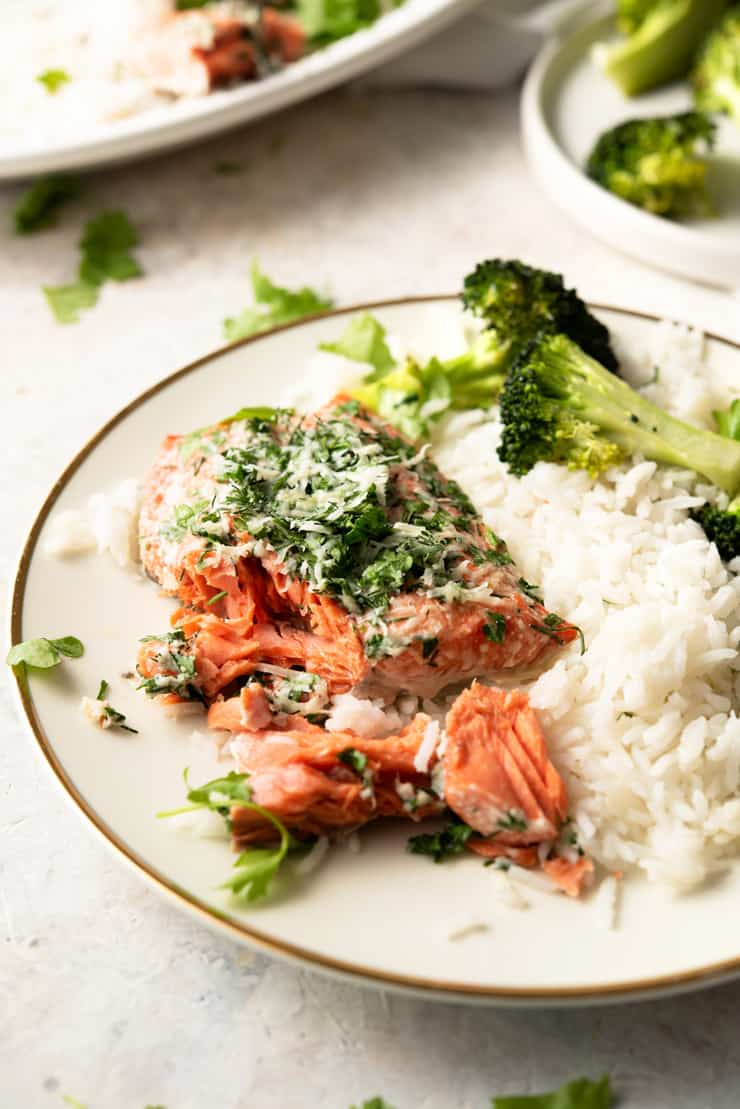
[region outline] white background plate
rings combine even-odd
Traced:
[[[340,333],[344,321],[329,317],[286,328],[219,352],[166,379],[120,413],[73,462],[53,488],[29,537],[16,581],[12,615],[14,639],[77,634],[86,645],[85,657],[46,674],[34,673],[22,705],[40,747],[65,790],[108,841],[160,888],[245,942],[374,984],[491,1002],[564,1003],[659,992],[731,977],[740,970],[740,939],[737,927],[740,867],[700,892],[681,899],[637,880],[625,884],[618,930],[605,930],[593,901],[578,902],[526,889],[529,911],[507,909],[493,892],[500,877],[471,856],[440,867],[403,851],[409,826],[372,829],[363,834],[361,855],[336,847],[321,868],[262,905],[244,911],[216,889],[233,861],[226,842],[197,839],[154,818],[155,811],[183,803],[182,770],[188,764],[196,784],[219,769],[208,743],[190,737],[203,718],[174,722],[119,675],[133,667],[139,636],[165,629],[173,604],[137,573],[121,571],[109,558],[54,559],[42,552],[50,513],[80,506],[91,493],[112,487],[120,478],[144,475],[164,434],[207,424],[244,405],[270,403],[299,372],[320,341]],[[410,350],[434,344],[434,331],[460,312],[452,297],[381,305],[374,311]],[[111,682],[111,700],[139,730],[139,735],[98,731],[80,715],[80,696],[94,695],[101,677]],[[653,322],[630,314],[605,311],[599,313],[620,338],[643,347]],[[739,348],[713,339],[707,352],[711,366],[728,381],[740,362]],[[472,915],[490,920],[492,930],[452,943],[448,933]]]
[[[674,113],[693,107],[689,86],[680,83],[630,100],[594,64],[590,54],[593,43],[610,38],[615,28],[612,15],[591,22],[544,48],[530,70],[523,95],[522,114],[526,150],[531,167],[552,200],[595,236],[643,261],[702,282],[740,289],[740,130],[728,119],[720,119],[717,147],[708,184],[720,214],[715,218],[677,223],[650,214],[628,204],[589,180],[582,168],[598,136],[611,126],[630,118]]]
[[[103,165],[170,149],[263,117],[363,73],[421,42],[481,1],[477,0],[408,0],[402,7],[387,14],[371,27],[316,52],[269,78],[198,98],[186,99],[113,123],[102,124],[76,140],[64,140],[56,144],[0,149],[0,180],[10,180],[45,172],[70,170]]]

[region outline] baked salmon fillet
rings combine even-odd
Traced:
[[[168,436],[147,479],[140,522],[141,556],[146,573],[181,602],[170,633],[143,643],[138,664],[148,692],[200,698],[210,705],[220,696],[237,696],[246,679],[257,676],[280,711],[311,701],[315,713],[320,700],[364,683],[430,697],[451,684],[533,664],[578,636],[578,629],[546,610],[533,587],[520,577],[503,541],[486,528],[464,491],[442,474],[430,456],[348,398],[340,396],[317,414],[301,418],[286,410],[246,409],[229,420],[186,436]]]

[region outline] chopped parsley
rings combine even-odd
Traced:
[[[73,636],[66,636],[58,639],[36,638],[27,640],[14,645],[10,649],[6,657],[6,663],[12,667],[28,667],[32,669],[50,669],[61,663],[62,657],[73,658],[80,658],[84,651],[83,645],[79,639]]]
[[[361,1106],[351,1106],[350,1109],[395,1109],[386,1100],[379,1096],[376,1096],[364,1101]]]
[[[96,304],[99,296],[98,289],[86,282],[79,281],[67,285],[59,286],[43,286],[43,292],[55,318],[61,324],[75,323],[79,321],[80,313]]]
[[[213,596],[206,602],[207,606],[212,606],[225,597],[229,595],[226,590],[222,590]]]
[[[126,716],[111,706],[107,700],[107,696],[109,689],[109,683],[104,679],[102,679],[96,696],[96,700],[101,703],[101,723],[103,727],[116,727],[133,734],[138,734],[138,730],[126,724]]]
[[[355,748],[349,748],[345,749],[338,754],[338,759],[345,765],[349,767],[356,773],[361,776],[367,768],[367,756]]]
[[[531,584],[523,578],[519,578],[518,584],[522,592],[523,593],[532,600],[542,605],[543,601],[540,586]]]
[[[23,194],[13,211],[13,219],[16,232],[20,234],[28,234],[55,224],[60,209],[68,200],[76,196],[80,190],[79,179],[69,176],[53,174],[38,178]]]
[[[497,824],[498,828],[504,831],[526,831],[528,827],[528,822],[523,813],[518,810],[508,810],[504,817],[498,819]]]
[[[445,859],[463,852],[469,839],[475,834],[473,829],[467,824],[457,821],[453,821],[440,831],[436,833],[426,833],[410,837],[407,843],[407,850],[411,853],[431,856],[436,864]]]
[[[254,260],[251,267],[251,283],[255,303],[237,316],[225,319],[223,325],[224,339],[230,343],[254,335],[282,324],[327,311],[333,307],[333,300],[322,296],[309,287],[293,290],[275,285],[259,268],[258,262]]]
[[[483,628],[483,633],[486,638],[493,643],[500,644],[504,642],[506,631],[506,618],[502,613],[487,612],[486,617],[486,621]]]
[[[71,78],[66,70],[59,68],[53,68],[44,71],[36,77],[36,81],[44,86],[49,94],[54,95],[66,84],[70,82]]]
[[[231,890],[233,894],[249,903],[256,901],[267,895],[273,880],[290,852],[301,849],[307,845],[296,841],[279,818],[269,811],[253,802],[247,774],[231,771],[225,777],[210,781],[199,787],[190,788],[186,769],[184,776],[189,804],[181,808],[158,813],[158,818],[165,818],[182,813],[206,809],[215,812],[224,818],[228,829],[232,831],[231,818],[231,807],[246,808],[258,814],[274,828],[280,840],[276,846],[251,847],[242,852],[234,862],[234,874],[219,888]]]
[[[446,596],[445,590],[455,587],[455,600],[466,599],[465,563],[474,560],[485,548],[474,507],[456,483],[446,480],[432,461],[394,433],[353,420],[354,409],[342,406],[320,421],[296,421],[291,414],[281,412],[273,423],[252,419],[244,444],[224,450],[223,480],[230,484],[224,507],[233,514],[238,529],[248,533],[251,545],[266,544],[276,553],[287,572],[308,580],[315,591],[337,597],[349,612],[364,619],[366,654],[377,659],[405,645],[390,633],[381,618],[392,598],[402,591]]]
[[[143,677],[137,688],[142,689],[150,696],[173,693],[187,700],[203,700],[197,678],[194,656],[188,651],[189,642],[180,628],[166,635],[145,637],[140,641],[161,643],[161,647],[153,654],[153,662],[162,669],[151,677]]]
[[[532,624],[532,629],[555,640],[560,641],[559,629],[568,622],[555,613],[551,613],[546,616],[541,624]],[[581,629],[574,625],[567,625],[574,628],[579,638],[581,647],[580,654],[583,655],[586,649],[585,638]]]

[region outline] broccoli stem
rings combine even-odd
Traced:
[[[685,76],[703,37],[720,17],[727,5],[727,0],[674,0],[667,3],[656,4],[653,12],[648,14],[635,32],[623,41],[613,46],[608,45],[601,47],[600,60],[605,71],[619,86],[626,95],[633,96]]]
[[[740,489],[740,443],[708,431],[695,428],[669,415],[586,355],[578,346],[561,335],[555,340],[544,344],[541,350],[542,364],[552,371],[554,384],[561,383],[563,397],[577,409],[582,418],[604,431],[608,437],[627,453],[639,453],[654,461],[694,471],[733,497]]]

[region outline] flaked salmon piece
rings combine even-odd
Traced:
[[[566,895],[575,898],[579,897],[592,877],[594,869],[593,863],[588,857],[583,857],[576,860],[570,860],[564,857],[554,857],[543,862],[542,866],[544,871]]]
[[[306,36],[299,21],[271,7],[263,7],[260,13],[239,18],[228,4],[215,4],[199,10],[172,12],[165,9],[141,31],[127,61],[127,67],[134,75],[147,81],[154,90],[182,97],[203,95],[214,89],[257,78],[272,66],[294,62],[306,53]]]
[[[446,799],[449,806],[468,824],[484,837],[495,836],[497,842],[516,846],[554,840],[567,814],[567,799],[565,785],[549,759],[543,734],[526,695],[520,691],[501,691],[476,682],[456,699],[447,717],[447,745],[443,760]]]
[[[396,736],[380,740],[363,738],[350,732],[330,733],[305,721],[288,729],[241,734],[231,747],[241,770],[247,771],[254,801],[280,818],[298,836],[323,834],[340,829],[352,829],[383,817],[404,816],[416,822],[444,811],[444,802],[431,791],[429,774],[417,771],[414,761],[431,720],[422,713]],[[231,813],[234,845],[274,838],[274,829],[257,812],[235,806]]]
[[[428,456],[344,396],[304,420],[279,411],[274,417],[236,418],[186,437],[168,436],[146,483],[140,526],[142,559],[146,572],[187,607],[193,638],[187,649],[196,662],[196,680],[207,702],[264,663],[302,669],[323,677],[331,693],[345,691],[369,678],[389,688],[432,696],[449,684],[532,663],[579,635],[576,628],[547,611],[517,572],[503,542],[486,528],[462,490],[444,477]],[[156,653],[149,650],[145,662],[150,669]]]
[[[448,808],[473,830],[465,847],[488,860],[504,858],[526,869],[540,867],[566,894],[577,897],[593,869],[590,859],[557,856],[557,839],[566,817],[566,789],[548,757],[542,733],[525,694],[491,689],[477,683],[458,697],[448,713],[445,739],[426,755],[420,770],[419,752],[435,724],[422,712],[397,735],[372,740],[349,732],[331,733],[305,720],[289,722],[275,716],[268,730],[253,729],[246,723],[252,712],[252,699],[242,694],[242,716],[235,720],[236,699],[213,706],[208,718],[213,727],[228,727],[236,734],[230,747],[241,770],[248,773],[254,801],[280,818],[299,838],[357,827],[384,816],[406,817],[417,821]],[[235,846],[275,837],[275,830],[259,813],[236,806],[231,812]]]

